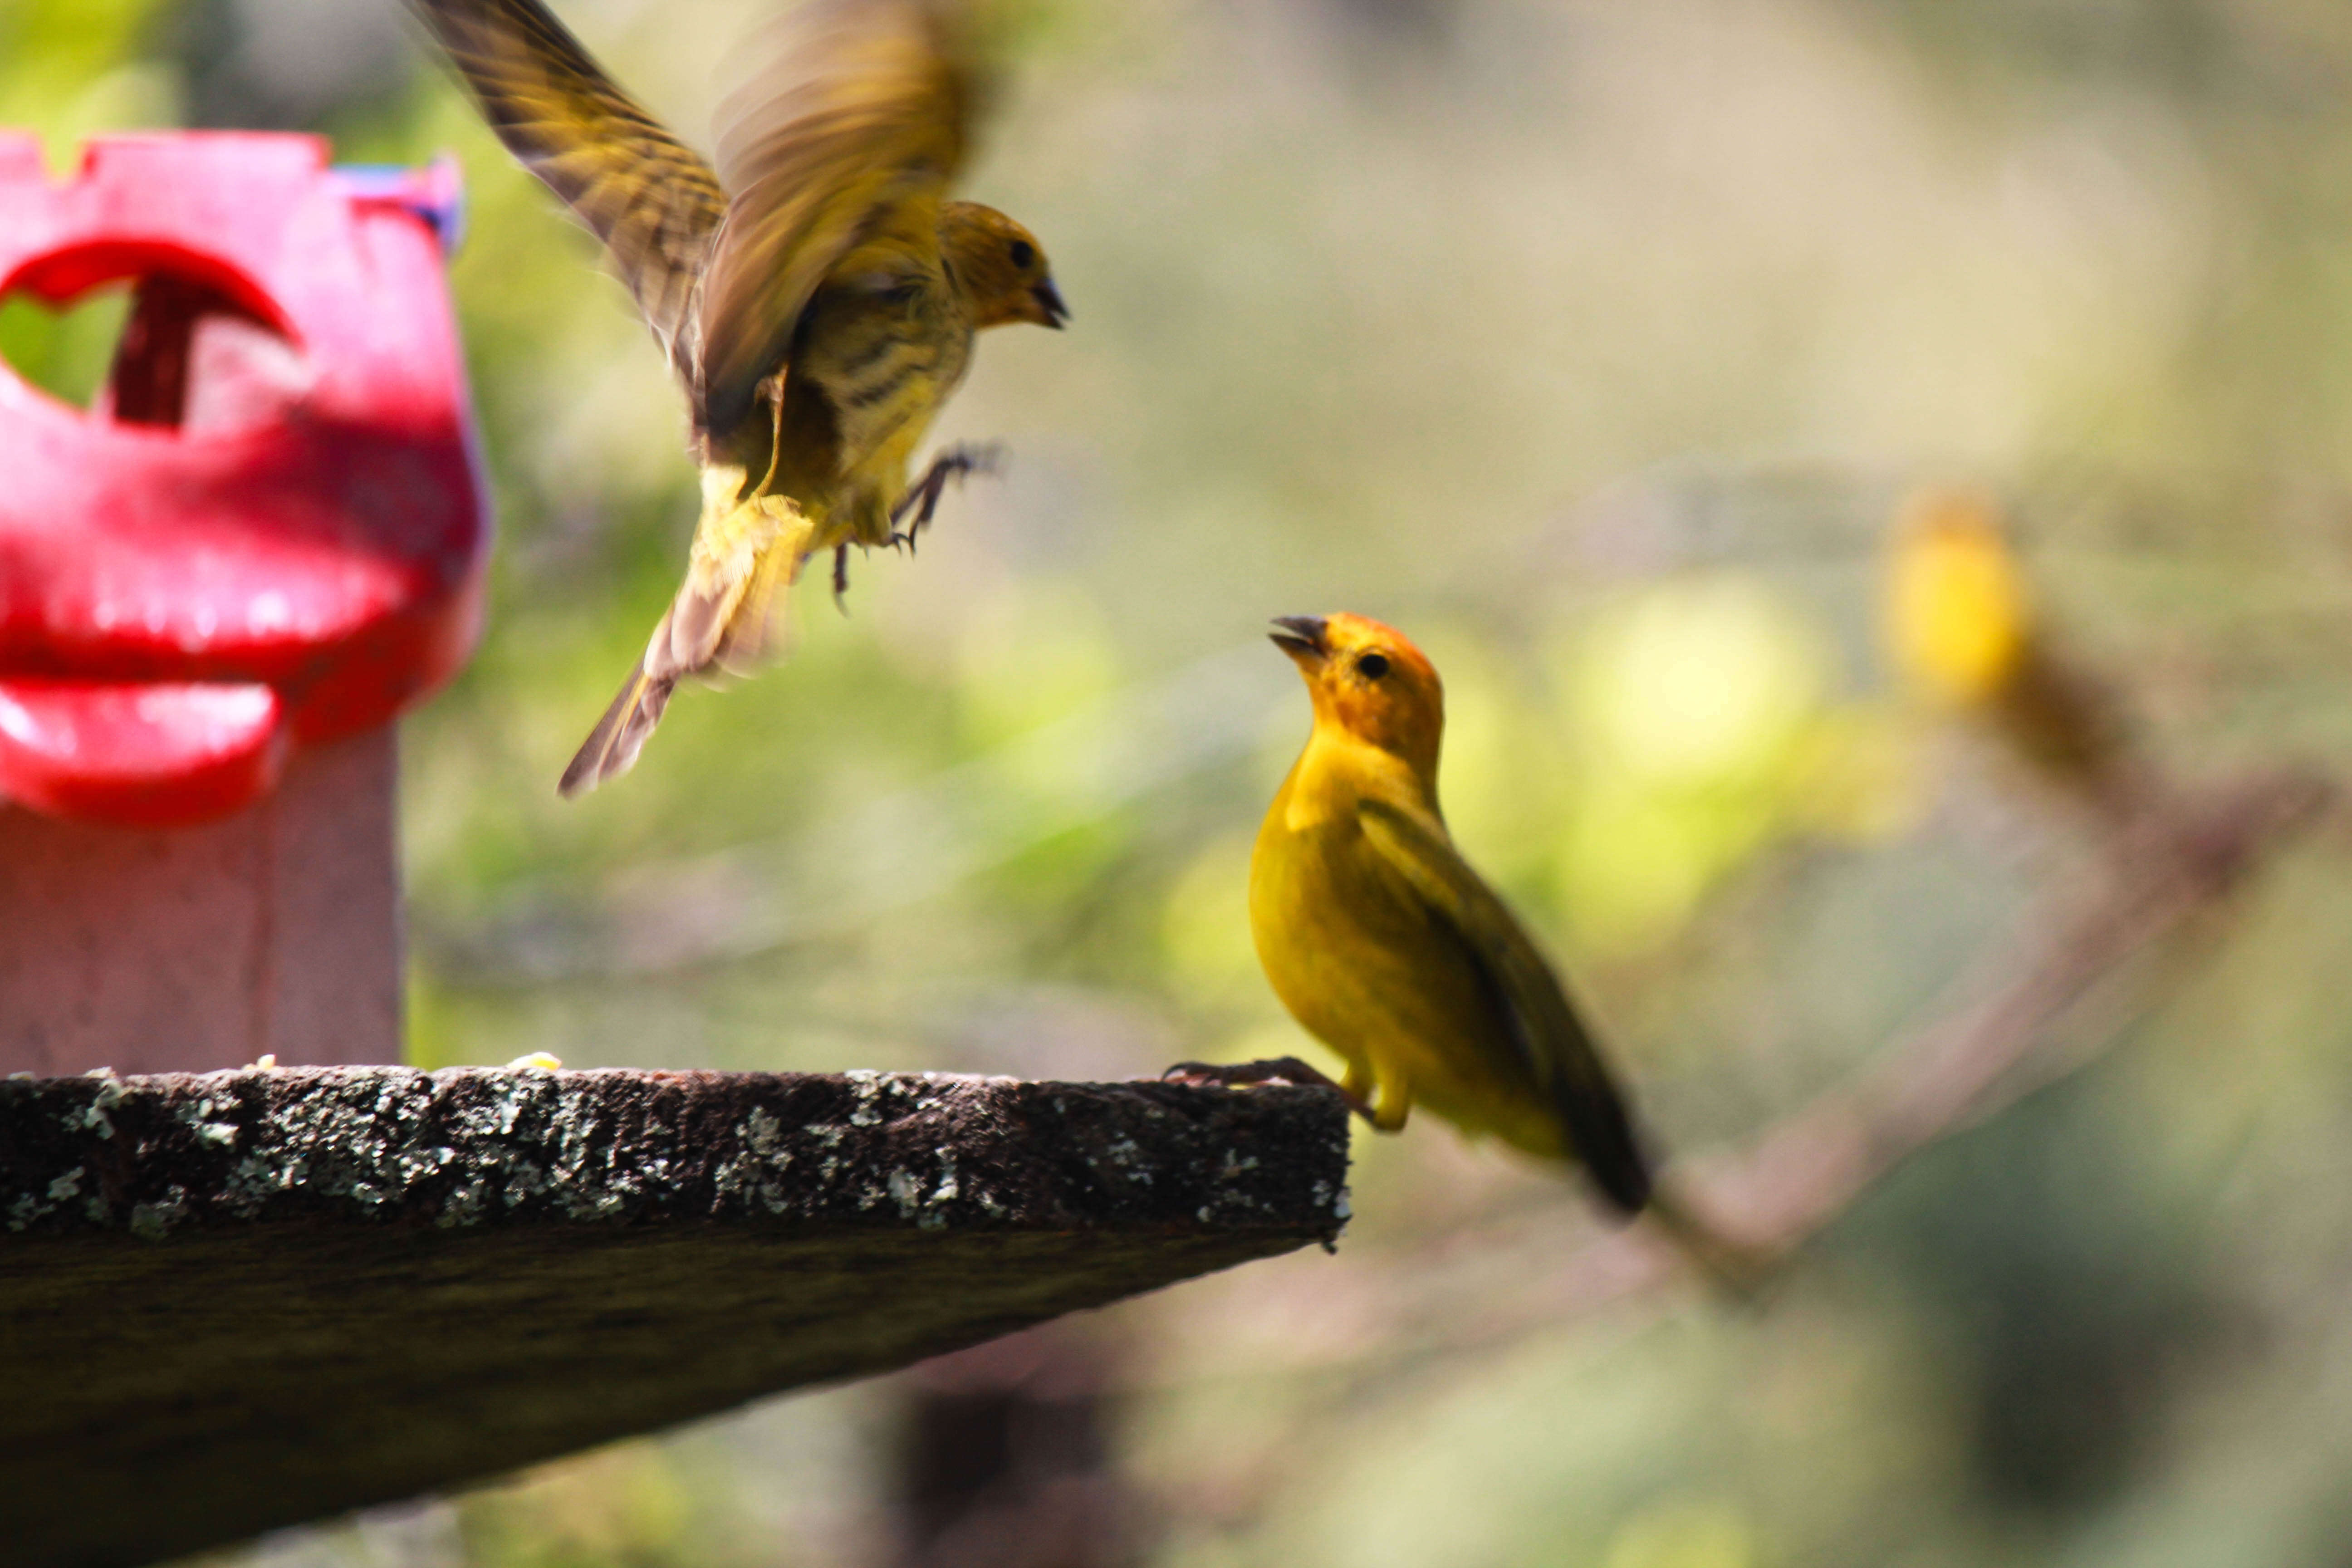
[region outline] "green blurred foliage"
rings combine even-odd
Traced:
[[[1873,652],[1880,535],[1913,482],[1961,475],[2017,498],[2030,567],[2065,647],[2108,674],[2177,777],[2351,755],[2352,13],[2324,0],[1036,0],[1008,9],[1016,57],[971,186],[1045,236],[1076,316],[1070,332],[993,335],[938,436],[1004,440],[1011,467],[951,496],[920,553],[856,559],[845,616],[803,584],[791,660],[725,692],[687,691],[634,775],[576,804],[551,785],[675,584],[695,501],[678,397],[592,247],[408,44],[395,6],[290,0],[0,0],[0,121],[38,131],[58,169],[90,132],[186,119],[319,130],[350,160],[463,159],[471,232],[451,268],[501,523],[488,636],[471,668],[404,731],[415,1060],[817,1068],[865,1066],[1123,1077],[1182,1058],[1311,1051],[1259,980],[1243,912],[1250,836],[1306,728],[1304,698],[1258,633],[1268,615],[1358,608],[1419,637],[1449,683],[1444,797],[1459,837],[1563,957],[1670,1146],[1735,1139],[1861,1068],[1922,1010],[1959,994],[2034,896],[2084,871],[2081,827],[1994,758],[1908,710]],[[1752,1568],[1996,1563],[2299,1565],[2352,1555],[2347,1292],[2352,1021],[2339,998],[2352,881],[2329,847],[2296,858],[2213,926],[2106,1063],[1936,1149],[1870,1197],[1758,1315],[1685,1303],[1456,1344],[1385,1341],[1321,1257],[1272,1262],[1122,1310],[1139,1343],[1120,1458],[1158,1502],[1157,1563]],[[608,1568],[887,1561],[889,1384],[788,1401],[457,1499],[218,1557],[220,1564]],[[1482,1257],[1498,1215],[1573,1247],[1580,1199],[1556,1178],[1423,1126],[1360,1142],[1348,1261],[1512,1286],[1523,1253]],[[572,0],[557,8],[692,139],[751,0]],[[110,321],[0,300],[0,356],[75,401],[102,374]]]
[[[126,289],[100,289],[63,309],[53,309],[23,293],[0,300],[0,358],[16,369],[28,382],[63,401],[87,409],[107,379],[113,348],[129,316],[130,298]]]

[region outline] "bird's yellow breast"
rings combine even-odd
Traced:
[[[1381,869],[1351,812],[1323,812],[1300,800],[1296,770],[1264,821],[1253,855],[1250,896],[1253,935],[1276,993],[1306,1027],[1350,1060],[1368,1059],[1379,1049],[1394,1050],[1412,1029],[1407,1017],[1420,989],[1409,969],[1419,919],[1406,894]]]
[[[1392,758],[1343,742],[1309,746],[1275,799],[1255,842],[1249,883],[1253,937],[1273,990],[1301,1025],[1349,1063],[1351,1079],[1376,1080],[1381,1094],[1401,1093],[1469,1131],[1490,1132],[1538,1154],[1556,1155],[1562,1150],[1559,1130],[1515,1062],[1505,1023],[1455,935],[1442,925],[1364,835],[1356,805],[1364,796],[1402,788]]]

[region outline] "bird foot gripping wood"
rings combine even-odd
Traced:
[[[1004,451],[1000,443],[958,446],[936,458],[923,475],[896,503],[891,511],[892,545],[904,545],[911,553],[921,531],[930,524],[947,484],[971,475],[992,476],[1000,471]],[[845,570],[837,566],[837,582],[845,582]],[[901,531],[898,525],[912,512],[912,521]]]
[[[1378,1126],[1373,1109],[1365,1100],[1310,1065],[1293,1056],[1232,1064],[1181,1062],[1171,1067],[1161,1076],[1161,1081],[1197,1087],[1244,1088],[1264,1085],[1325,1088],[1339,1093],[1352,1111]]]

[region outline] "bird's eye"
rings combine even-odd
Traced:
[[[1358,669],[1368,679],[1377,680],[1384,677],[1390,670],[1390,661],[1383,656],[1376,652],[1368,652],[1360,657],[1357,663]]]
[[[1013,240],[1010,247],[1010,258],[1015,268],[1024,271],[1034,265],[1036,258],[1035,247],[1027,240]]]

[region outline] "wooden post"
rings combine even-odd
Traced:
[[[272,1054],[280,1064],[395,1064],[402,1059],[401,922],[396,845],[396,744],[390,726],[358,739],[295,752],[277,790],[234,816],[187,828],[141,829],[68,820],[0,805],[0,1071],[61,1077],[107,1066],[122,1074],[236,1068]]]

